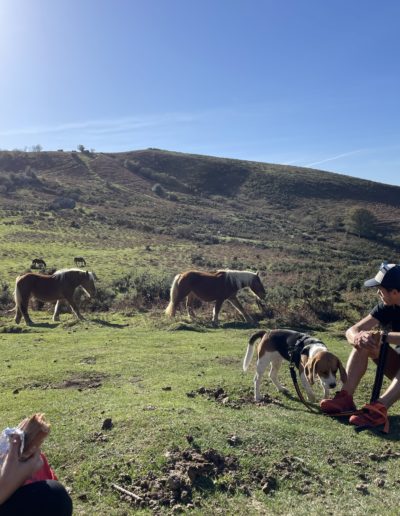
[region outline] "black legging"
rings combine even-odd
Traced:
[[[46,481],[40,481],[29,484],[20,488],[5,502],[0,507],[0,516],[72,516],[72,501],[64,487],[59,482],[52,480]]]

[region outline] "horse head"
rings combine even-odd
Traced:
[[[81,285],[86,291],[89,295],[89,297],[93,297],[96,293],[95,279],[97,279],[97,278],[94,273],[87,271],[82,273],[84,274],[83,275]]]
[[[252,279],[250,286],[250,288],[253,292],[260,300],[264,300],[266,296],[266,291],[263,285],[259,276],[259,272],[257,271]]]

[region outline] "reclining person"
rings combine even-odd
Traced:
[[[385,376],[392,380],[389,386],[376,402],[364,406],[361,412],[350,417],[349,422],[358,427],[373,427],[384,425],[386,431],[388,427],[387,411],[400,397],[400,265],[383,262],[375,278],[365,281],[364,286],[369,287],[377,287],[377,291],[380,301],[369,314],[346,331],[346,338],[353,347],[347,363],[347,380],[343,385],[342,390],[336,393],[335,398],[322,400],[320,404],[322,411],[328,414],[333,415],[356,409],[353,399],[353,395],[366,371],[370,357],[377,365],[380,349],[380,342],[375,341],[372,330],[381,327],[387,335],[387,343],[397,345],[397,351],[389,346],[384,371]]]

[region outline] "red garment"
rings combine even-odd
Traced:
[[[24,484],[25,485],[35,482],[39,481],[48,480],[58,480],[57,476],[56,475],[50,466],[47,460],[47,459],[43,453],[41,453],[41,458],[43,462],[43,466],[30,477]]]

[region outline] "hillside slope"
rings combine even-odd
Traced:
[[[154,274],[165,287],[177,271],[189,268],[213,269],[227,267],[239,269],[260,269],[270,292],[282,306],[287,306],[287,297],[301,300],[328,297],[332,303],[349,304],[346,292],[360,286],[359,275],[371,273],[382,259],[398,260],[400,240],[400,188],[337,174],[302,168],[184,154],[154,149],[117,153],[42,152],[38,153],[0,152],[0,229],[2,261],[0,279],[10,284],[21,271],[28,270],[33,257],[43,257],[50,268],[73,266],[73,256],[86,256],[89,265],[103,279],[105,288],[116,290],[115,283],[128,275]],[[346,230],[345,221],[354,208],[365,208],[375,216],[381,229],[391,229],[371,238],[360,238]]]

